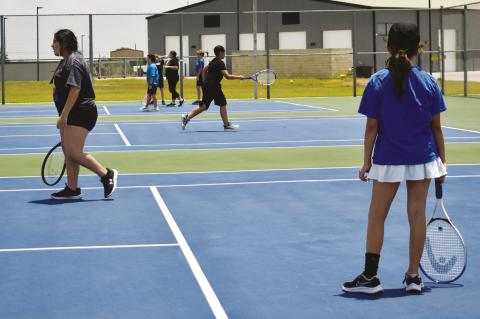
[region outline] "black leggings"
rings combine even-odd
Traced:
[[[180,98],[180,94],[176,91],[176,86],[179,80],[179,77],[175,77],[173,78],[167,78],[168,82],[169,91],[170,91],[172,96],[172,100],[174,100],[178,98]]]

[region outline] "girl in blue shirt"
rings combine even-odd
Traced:
[[[407,23],[397,23],[392,25],[389,32],[387,45],[390,56],[387,62],[387,67],[373,75],[365,89],[358,112],[367,115],[367,120],[364,141],[364,163],[359,172],[359,177],[362,181],[373,180],[372,196],[369,212],[364,272],[352,281],[344,283],[342,289],[347,292],[378,293],[383,291],[377,274],[377,270],[384,236],[384,221],[401,182],[406,180],[407,190],[407,209],[410,228],[409,263],[404,279],[406,291],[421,291],[423,284],[418,272],[419,264],[423,252],[426,230],[425,208],[429,185],[432,178],[438,178],[443,183],[446,173],[446,166],[444,140],[440,120],[440,113],[446,110],[445,104],[437,82],[430,74],[412,65],[412,60],[421,49],[419,32],[416,25]]]

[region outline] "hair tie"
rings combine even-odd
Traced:
[[[395,58],[404,57],[406,56],[407,50],[398,50],[396,56],[395,54]]]

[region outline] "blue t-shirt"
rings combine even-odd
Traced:
[[[196,60],[196,66],[195,64],[196,70],[196,74],[198,74],[200,70],[201,71],[204,67],[204,59],[202,58]]]
[[[393,79],[388,69],[384,69],[374,74],[368,83],[363,94],[358,112],[367,116],[378,120],[379,124],[378,133],[374,148],[373,163],[381,165],[411,165],[428,163],[438,158],[438,148],[431,128],[432,116],[446,110],[445,103],[436,79],[426,72],[417,67],[413,67],[409,76],[405,93],[400,99],[395,95]]]
[[[146,76],[147,86],[150,85],[150,79],[153,75],[154,78],[153,83],[155,86],[158,86],[159,76],[157,66],[153,63],[150,64],[149,65],[148,63]]]

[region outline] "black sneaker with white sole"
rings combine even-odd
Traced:
[[[375,294],[383,292],[383,289],[377,276],[373,276],[371,279],[367,278],[362,274],[358,276],[351,282],[345,282],[342,287],[343,291],[351,293],[356,293]]]
[[[188,116],[187,114],[183,114],[181,117],[181,124],[182,130],[185,130],[185,128],[189,121]]]
[[[403,282],[405,284],[405,288],[407,292],[421,292],[424,285],[421,278],[417,275],[412,277],[407,274],[406,273]]]
[[[108,168],[107,169],[107,173],[104,177],[100,178],[104,188],[104,197],[107,198],[111,196],[111,195],[115,190],[117,186],[117,183],[118,171],[114,169],[113,170]]]
[[[239,125],[233,124],[229,122],[228,125],[224,125],[224,131],[233,131],[239,128]]]
[[[51,198],[58,200],[70,200],[81,199],[82,195],[81,194],[81,189],[79,188],[75,189],[77,190],[72,190],[66,185],[64,189],[58,192],[54,193],[51,194]]]

